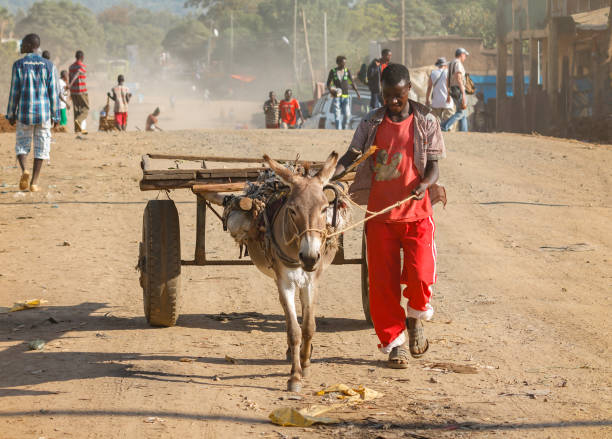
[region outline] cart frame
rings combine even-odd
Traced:
[[[178,189],[191,189],[196,196],[196,242],[193,260],[180,260],[180,241],[179,245],[179,261],[173,260],[171,265],[192,266],[239,266],[254,265],[250,259],[208,259],[206,252],[206,231],[207,211],[209,210],[221,220],[221,215],[201,194],[214,186],[216,192],[241,192],[246,181],[255,181],[261,171],[268,169],[262,159],[207,156],[152,154],[142,155],[141,165],[143,176],[140,182],[140,191],[168,191]],[[152,310],[148,308],[155,292],[150,291],[151,280],[146,268],[147,264],[145,260],[149,241],[158,239],[158,237],[147,237],[146,221],[150,204],[167,200],[151,200],[147,205],[143,227],[143,242],[141,246],[138,267],[140,268],[145,306],[145,313],[150,324],[157,326],[172,326],[178,317],[178,313],[173,311],[174,317],[158,320],[151,317]],[[369,286],[367,278],[367,264],[365,244],[365,236],[362,240],[362,258],[346,258],[343,245],[344,235],[339,236],[340,246],[331,265],[361,265],[362,289],[362,298],[366,320],[371,323],[369,312]],[[242,163],[259,164],[259,167],[228,168],[208,168],[207,163]],[[162,221],[162,227],[175,227],[178,235],[178,215],[173,201],[169,200],[174,211],[170,226],[168,220]],[[176,169],[155,169],[155,160],[175,161]],[[321,167],[324,163],[294,160],[276,160],[281,163],[307,164],[312,168]],[[179,163],[183,161],[198,162],[201,166],[197,169],[179,169]],[[177,296],[180,283],[175,287]],[[158,255],[162,260],[166,255]],[[217,190],[221,186],[226,190]],[[163,287],[157,291],[164,292]],[[162,235],[166,239],[167,232]],[[160,313],[165,314],[163,308]]]

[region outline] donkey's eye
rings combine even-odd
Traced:
[[[297,216],[296,215],[296,213],[294,209],[290,208],[288,208],[289,214],[293,217]]]

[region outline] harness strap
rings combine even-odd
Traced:
[[[278,216],[279,208],[275,213],[271,223],[268,217],[267,212],[264,211],[264,216],[265,226],[266,232],[265,232],[267,247],[268,252],[273,249],[278,257],[282,261],[285,266],[292,268],[296,268],[301,265],[299,261],[292,258],[285,254],[280,247],[277,242],[274,236],[272,229],[272,225],[276,220]],[[269,261],[271,266],[273,264]]]

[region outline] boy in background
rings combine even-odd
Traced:
[[[59,85],[59,92],[60,118],[60,126],[65,127],[67,124],[67,111],[71,108],[68,102],[69,96],[67,87],[68,81],[68,73],[66,70],[62,70],[60,74]]]
[[[264,103],[263,108],[264,113],[265,117],[266,129],[275,129],[279,128],[279,103],[274,92],[270,90],[269,95],[269,99]]]
[[[157,130],[162,131],[162,129],[157,125],[158,121],[158,117],[160,113],[160,111],[159,107],[157,107],[152,114],[149,114],[146,120],[145,129],[147,131],[153,131]]]
[[[333,97],[332,106],[333,112],[335,116],[335,123],[338,130],[343,129],[347,129],[349,125],[351,116],[351,102],[349,92],[349,84],[353,89],[359,99],[360,94],[353,80],[351,72],[346,66],[347,58],[341,55],[336,58],[337,66],[330,70],[326,84],[328,90]]]
[[[292,99],[292,90],[289,89],[285,91],[285,99],[280,101],[279,106],[279,118],[281,129],[295,128],[299,128],[299,126],[304,123],[304,120],[299,103],[296,99]],[[297,122],[297,115],[299,115],[300,121],[300,125]]]
[[[127,119],[128,105],[132,95],[124,84],[125,80],[123,75],[118,75],[118,84],[107,94],[110,99],[114,101],[114,116],[117,127],[120,131],[126,131],[127,127]]]
[[[90,108],[86,80],[87,69],[84,63],[84,55],[83,51],[79,50],[75,52],[75,62],[69,68],[69,87],[71,94],[71,99],[73,104],[74,114],[75,132],[83,134],[87,134],[87,119]]]

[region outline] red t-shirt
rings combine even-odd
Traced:
[[[300,108],[299,103],[296,99],[292,99],[291,101],[281,100],[279,106],[280,116],[281,114],[281,120],[289,125],[295,125],[297,121],[296,116],[296,111]]]
[[[368,205],[368,211],[380,211],[397,202],[409,197],[416,186],[422,181],[414,164],[414,118],[412,114],[402,122],[392,122],[387,115],[378,128],[374,144],[379,148],[374,155],[374,170]],[[386,222],[411,222],[426,218],[432,215],[432,208],[428,192],[422,200],[410,200],[382,215],[375,217],[371,221]]]
[[[381,75],[382,73],[389,64],[387,64],[381,63]]]

